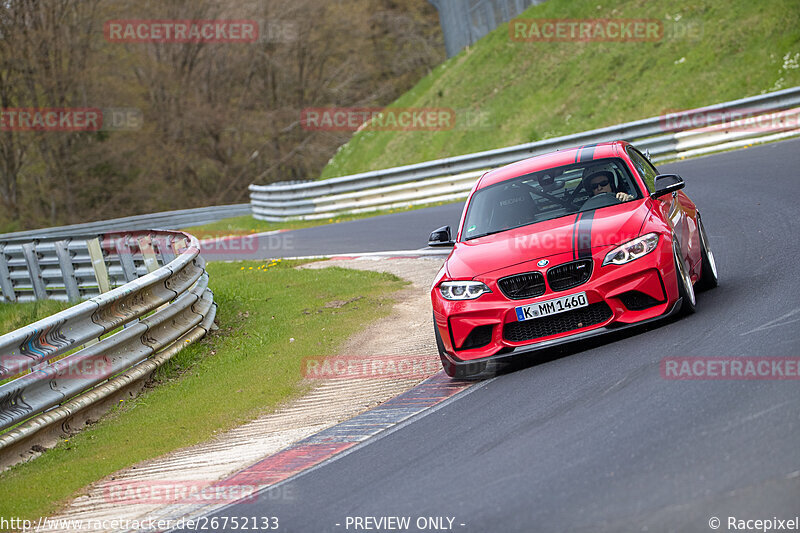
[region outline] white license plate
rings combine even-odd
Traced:
[[[589,306],[585,292],[574,294],[529,305],[516,307],[515,309],[518,321],[523,321],[530,320],[564,312],[579,308],[585,307]]]

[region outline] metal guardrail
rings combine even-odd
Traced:
[[[794,119],[772,128],[754,128],[737,131],[714,128],[717,124],[728,124],[735,113],[771,113],[800,106],[800,86],[781,91],[560,137],[498,149],[348,176],[291,185],[250,185],[251,208],[254,218],[270,221],[280,221],[292,218],[327,218],[338,214],[361,212],[465,198],[475,180],[486,170],[544,153],[585,144],[621,139],[630,141],[643,151],[648,149],[654,162],[690,156],[800,134],[795,112]],[[697,127],[698,116],[703,127]]]
[[[92,297],[135,280],[158,268],[159,264],[164,265],[175,259],[174,240],[176,235],[184,235],[168,232],[142,232],[117,234],[94,234],[64,238],[20,239],[0,239],[0,288],[2,292],[2,302],[22,302],[45,299],[65,301],[76,301]]]
[[[173,230],[214,222],[226,218],[250,215],[250,204],[232,204],[234,205],[216,206],[170,211],[85,223],[11,233],[0,234],[0,241],[10,239],[29,239],[37,237],[49,238],[56,237],[66,237],[89,233],[101,233],[119,231],[129,231],[159,228]]]
[[[0,265],[14,274],[5,278],[3,289],[5,301],[20,301],[20,288],[31,288],[34,298],[89,298],[67,309],[0,337],[0,380],[18,376],[0,386],[0,430],[21,424],[0,435],[0,451],[73,416],[145,376],[184,346],[202,337],[212,326],[216,312],[197,238],[185,233],[168,231],[79,236],[59,241],[0,241],[1,254],[11,254],[15,258]],[[18,283],[21,270],[17,254],[23,255],[30,283],[25,285]],[[55,267],[68,265],[58,277],[53,274]],[[95,277],[93,284],[88,281],[90,271]],[[5,292],[11,279],[11,292]],[[61,263],[52,263],[53,256]]]

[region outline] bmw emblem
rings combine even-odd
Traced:
[[[541,259],[543,260],[538,261],[537,265],[540,267],[544,267],[548,265],[549,264],[549,260],[545,259]]]

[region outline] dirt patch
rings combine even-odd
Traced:
[[[331,308],[338,309],[343,307],[351,303],[361,300],[364,297],[358,296],[360,297],[355,297],[345,301],[339,300],[335,300],[328,302],[323,306],[326,308]]]

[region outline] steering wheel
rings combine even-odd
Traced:
[[[587,199],[580,208],[581,211],[614,205],[621,203],[621,201],[617,198],[615,193],[611,192],[604,192]]]
[[[605,198],[610,197],[614,199],[617,203],[621,203],[620,202],[616,196],[617,193],[611,192],[603,192],[592,197],[594,198],[603,197]]]

